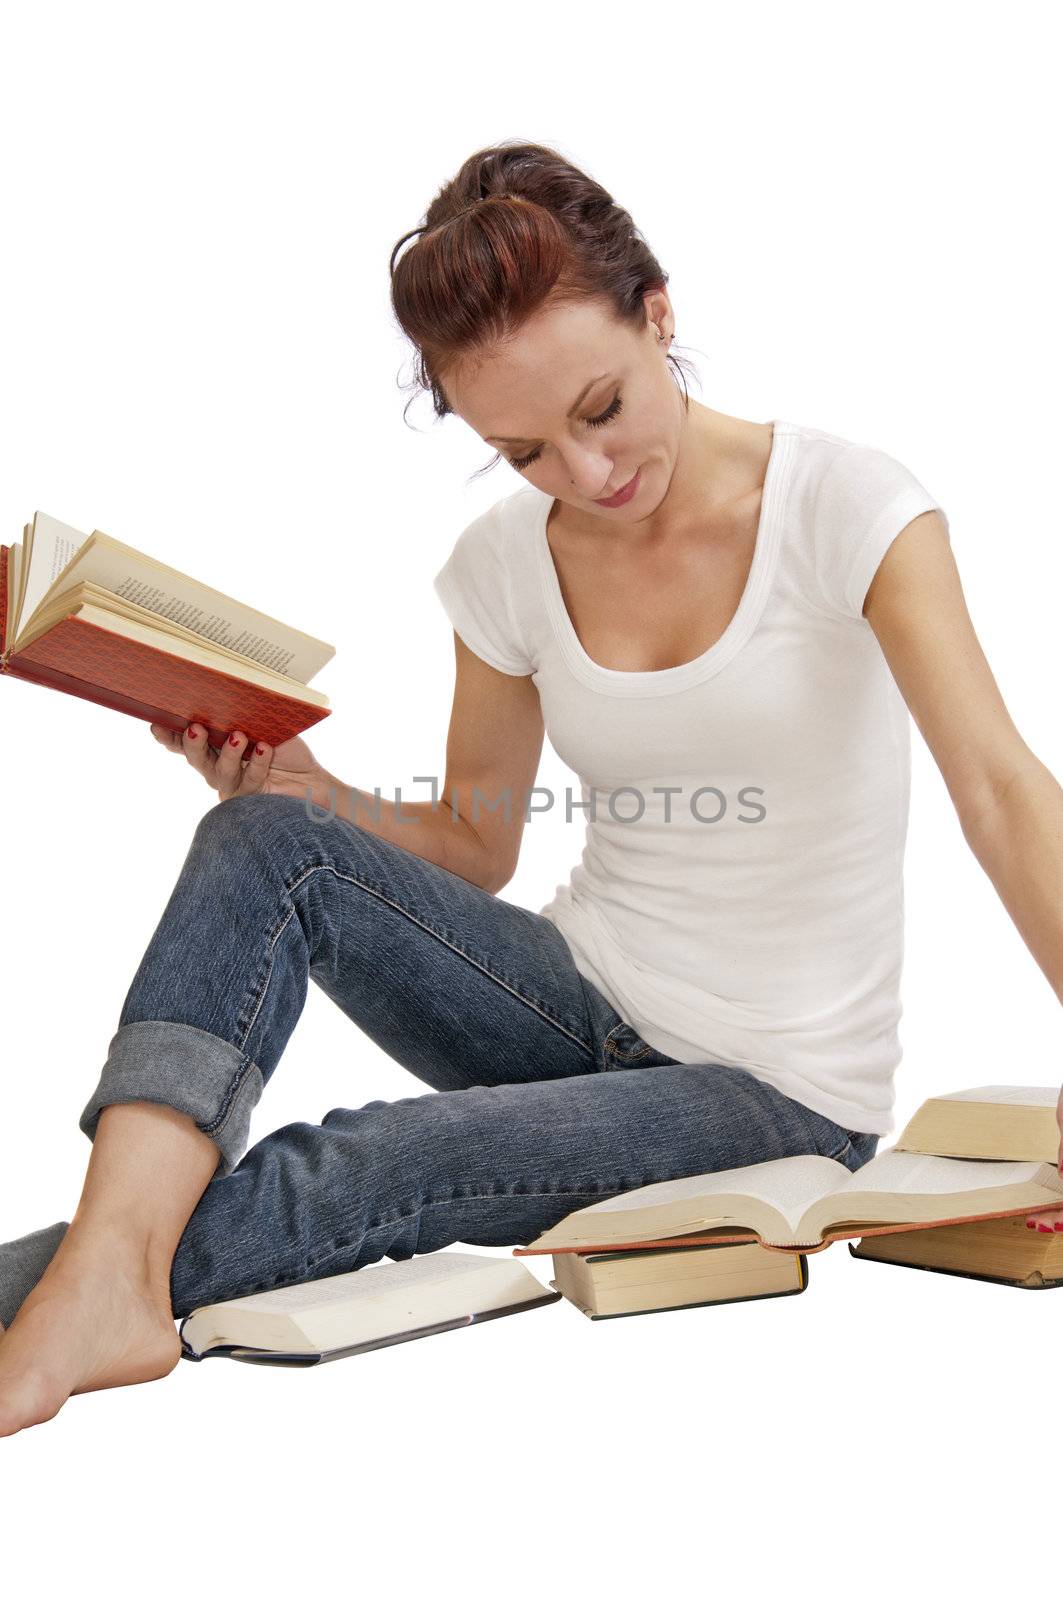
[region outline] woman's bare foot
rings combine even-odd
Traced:
[[[136,1253],[111,1237],[101,1241],[95,1232],[83,1234],[72,1226],[51,1263],[0,1339],[0,1437],[55,1417],[69,1396],[104,1388],[151,1381],[169,1374],[180,1359],[181,1346],[169,1303],[168,1285],[151,1275]]]

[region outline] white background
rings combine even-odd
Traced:
[[[405,5],[392,17],[351,5],[36,5],[3,11],[0,45],[3,250],[0,539],[14,541],[35,509],[124,540],[338,646],[318,683],[335,709],[310,744],[345,781],[387,790],[442,767],[453,674],[452,632],[430,583],[464,524],[519,481],[506,465],[470,486],[490,450],[456,417],[436,425],[424,399],[402,420],[412,356],[390,318],[388,256],[468,153],[503,138],[552,143],[626,205],[670,274],[679,352],[698,363],[701,401],[736,417],[801,421],[889,450],[945,505],[971,615],[1015,722],[1036,755],[1061,774],[1060,651],[1058,88],[1049,6],[784,4],[667,9]],[[73,1398],[54,1421],[0,1442],[5,1575],[130,1593],[363,1591],[640,1593],[703,1583],[737,1594],[799,1582],[879,1593],[912,1579],[993,1589],[1021,1549],[1043,1549],[1059,1466],[1057,1380],[1063,1297],[853,1262],[842,1245],[810,1258],[810,1289],[791,1299],[592,1324],[567,1304],[302,1373],[184,1361],[162,1382]],[[0,1238],[72,1215],[90,1147],[77,1127],[133,973],[212,793],[137,721],[7,678],[0,687],[4,1117],[0,1131]],[[915,728],[899,1127],[927,1095],[978,1083],[1060,1081],[1059,1004],[964,839],[940,775]],[[419,1088],[315,990],[255,1118],[251,1134]],[[579,857],[583,825],[537,817],[505,897],[538,910]],[[539,781],[561,790],[572,779],[547,746]]]

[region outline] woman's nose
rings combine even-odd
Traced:
[[[612,461],[599,450],[591,449],[569,450],[565,463],[572,486],[585,498],[603,498],[609,493],[613,467]]]

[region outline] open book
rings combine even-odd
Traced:
[[[217,1355],[260,1364],[310,1365],[450,1330],[561,1300],[560,1292],[545,1288],[522,1263],[455,1250],[446,1250],[219,1302],[193,1310],[179,1325],[183,1356],[194,1361]]]
[[[274,747],[329,716],[327,696],[306,685],[335,653],[334,647],[289,627],[96,530],[89,536],[39,511],[25,529],[23,543],[0,547],[0,670],[181,732],[194,720],[206,726],[210,743],[219,749],[233,728]]]
[[[642,1187],[574,1211],[525,1247],[515,1248],[514,1255],[596,1250],[644,1242],[705,1242],[754,1235],[768,1248],[816,1252],[836,1239],[1004,1216],[1063,1206],[1063,1179],[1053,1163],[954,1159],[889,1149],[853,1172],[837,1161],[817,1155],[800,1155]]]

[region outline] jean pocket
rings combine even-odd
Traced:
[[[665,1059],[640,1037],[628,1023],[620,1022],[611,1029],[603,1041],[603,1055],[605,1070],[651,1064],[655,1061]]]
[[[852,1169],[861,1164],[852,1142],[851,1132],[827,1117],[814,1111],[800,1102],[794,1102],[799,1108],[802,1116],[811,1131],[815,1152],[837,1161]]]

